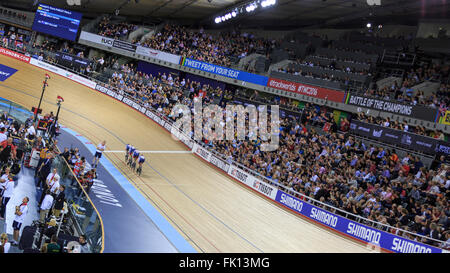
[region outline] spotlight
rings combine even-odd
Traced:
[[[372,27],[371,23],[367,23],[367,28],[371,28]]]
[[[223,16],[221,17],[222,21],[225,21],[225,16]]]
[[[246,7],[246,11],[249,12],[251,12],[255,10],[256,9],[256,5],[254,3]]]
[[[378,24],[378,29],[382,29],[383,26],[380,24],[379,26]]]
[[[263,7],[267,7],[275,4],[276,2],[276,0],[265,0],[261,2],[261,6]]]
[[[217,23],[217,24],[221,22],[221,20],[222,22],[221,17],[216,17],[215,19],[215,23]]]
[[[231,13],[232,17],[236,17],[237,13],[234,11]]]

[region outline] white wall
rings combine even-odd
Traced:
[[[446,30],[446,36],[450,37],[450,20],[426,20],[428,21],[423,21],[419,23],[419,25],[417,35],[418,38],[429,38],[430,36],[437,39],[440,29]]]

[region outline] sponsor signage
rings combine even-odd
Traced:
[[[276,195],[278,190],[274,187],[268,184],[257,179],[251,175],[240,169],[232,165],[231,165],[229,169],[228,174],[236,179],[257,191],[267,196],[273,200],[275,200]]]
[[[164,61],[176,64],[179,64],[180,62],[181,57],[180,56],[156,50],[146,47],[141,46],[137,46],[135,52],[140,55],[153,58]]]
[[[441,249],[437,248],[396,236],[396,235],[361,224],[319,208],[301,200],[291,195],[279,190],[274,200],[286,207],[291,209],[296,212],[315,221],[332,228],[340,232],[360,240],[380,247],[393,252],[402,253],[442,253]]]
[[[86,67],[92,63],[89,60],[77,57],[73,55],[57,52],[56,51],[55,56],[58,61],[58,63],[64,66],[69,67],[73,66],[78,67]]]
[[[349,93],[345,103],[348,104],[371,109],[392,113],[409,117],[419,119],[435,122],[438,110],[433,108],[419,105],[411,105],[378,99],[353,95]]]
[[[83,31],[82,31],[80,35],[79,40],[86,40],[86,41],[94,43],[103,45],[108,47],[112,47],[114,43],[114,39],[109,38],[94,34]]]
[[[14,59],[22,61],[28,63],[30,62],[30,57],[24,55],[13,51],[5,48],[0,47],[0,54],[3,55],[14,58]]]
[[[268,81],[267,86],[273,88],[295,93],[308,96],[332,101],[337,102],[343,102],[345,97],[345,92],[308,85],[302,83],[292,82],[287,81],[273,78],[269,78]]]
[[[230,166],[229,164],[213,155],[211,155],[210,159],[210,163],[214,165],[219,168],[228,173]]]
[[[203,71],[222,76],[251,83],[265,86],[267,85],[268,77],[259,75],[237,70],[216,65],[203,62],[188,58],[183,58],[182,64],[183,66],[192,68]]]
[[[18,70],[7,66],[2,64],[0,64],[0,81],[2,82],[9,78],[11,76],[18,71]]]
[[[236,167],[232,166],[229,171],[229,175],[233,177],[239,181],[247,185],[251,184],[249,183],[250,179],[250,175],[245,172],[241,170]]]
[[[350,133],[364,137],[377,140],[386,143],[429,154],[442,154],[449,155],[448,142],[432,138],[389,128],[371,124],[355,120],[353,120],[350,125]]]
[[[252,188],[274,200],[276,196],[278,190],[274,187],[253,177],[253,181],[251,185]]]
[[[95,89],[114,98],[120,101],[122,101],[123,97],[123,95],[109,89],[98,84],[97,84]]]
[[[89,87],[93,89],[95,89],[97,84],[94,82],[88,79],[67,71],[58,67],[49,64],[38,60],[34,58],[31,58],[29,63],[38,67],[42,68],[57,74],[66,78],[68,78],[74,81]]]
[[[119,40],[114,40],[113,43],[113,47],[129,51],[134,52],[136,51],[136,45],[130,43],[125,41]]]
[[[193,152],[201,157],[205,160],[209,162],[210,162],[211,152],[208,151],[199,145],[197,143],[194,147]]]

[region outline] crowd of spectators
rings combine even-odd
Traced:
[[[203,139],[205,144],[226,157],[228,161],[233,160],[271,180],[279,183],[288,188],[326,204],[379,223],[379,228],[395,233],[399,233],[399,229],[445,241],[449,238],[449,222],[450,209],[448,204],[450,180],[450,170],[443,157],[434,162],[431,169],[427,168],[418,156],[407,154],[402,156],[394,150],[365,144],[339,131],[336,124],[331,127],[328,134],[321,135],[312,126],[322,127],[326,123],[333,123],[334,119],[332,114],[328,109],[314,105],[307,104],[302,115],[297,117],[289,116],[280,119],[280,148],[273,152],[264,152],[260,150],[261,140],[210,141]],[[215,89],[196,88],[195,83],[191,83],[190,93],[184,95],[182,80],[162,74],[155,77],[144,75],[133,76],[117,73],[110,82],[110,86],[126,92],[135,98],[140,99],[146,107],[150,107],[171,118],[171,110],[176,101],[193,107],[193,101],[201,96],[205,104],[211,101],[211,97],[221,93]],[[436,245],[434,242],[408,234],[402,234],[409,238]],[[224,102],[237,98],[221,95]],[[151,79],[145,87],[143,79]],[[283,100],[283,105],[289,105],[289,101]],[[389,228],[380,224],[388,225],[396,228]]]
[[[262,38],[258,38],[251,34],[237,30],[225,31],[215,35],[206,33],[202,27],[197,31],[188,29],[182,26],[167,24],[157,33],[145,41],[140,45],[162,51],[198,60],[223,66],[229,67],[240,59],[256,52],[264,54],[268,54],[275,45],[276,41]]]
[[[419,157],[408,154],[402,156],[394,150],[368,145],[338,130],[337,125],[332,126],[328,134],[320,134],[313,126],[323,127],[326,123],[336,124],[330,110],[325,107],[306,104],[300,116],[289,116],[280,118],[280,146],[278,150],[271,152],[260,151],[261,140],[208,141],[204,139],[204,143],[224,156],[229,160],[233,160],[271,180],[299,193],[345,211],[394,228],[379,225],[380,229],[399,234],[398,228],[417,234],[445,241],[449,239],[449,218],[450,212],[448,203],[450,180],[450,170],[443,157],[437,159],[430,168],[426,167]],[[140,100],[144,106],[154,109],[169,118],[176,119],[170,114],[174,104],[178,102],[193,107],[194,100],[201,99],[205,105],[218,100],[221,104],[234,100],[234,92],[186,80],[171,74],[161,74],[153,76],[137,72],[135,66],[123,65],[117,72],[113,74],[107,85],[122,91],[134,98]],[[79,155],[74,161],[69,157],[74,169],[78,169],[82,182],[87,174],[82,171],[84,163]],[[436,245],[436,243],[407,233],[401,235],[417,240]],[[87,190],[91,184],[89,174],[85,184]],[[293,101],[279,100],[285,105],[289,105]],[[397,125],[399,129],[405,129],[404,125]],[[112,67],[117,68],[116,62],[112,62]],[[349,122],[345,118],[341,125]]]
[[[138,26],[137,25],[125,22],[115,23],[116,22],[111,22],[110,17],[106,16],[102,18],[103,19],[99,22],[98,29],[98,34],[102,36],[103,36],[120,40],[125,40],[127,39],[129,34],[138,28]]]

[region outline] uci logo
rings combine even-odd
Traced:
[[[381,4],[381,0],[367,0],[367,4],[371,6],[377,5],[378,6],[382,5]]]

